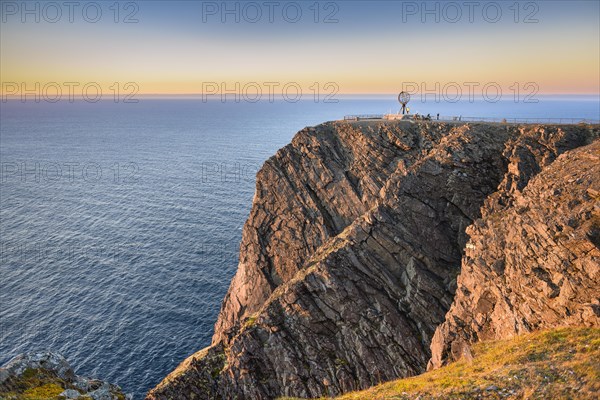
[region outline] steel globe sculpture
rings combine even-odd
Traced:
[[[410,100],[410,95],[408,92],[402,91],[398,96],[398,100],[399,102],[402,106],[401,110],[401,114],[406,114],[406,105]]]

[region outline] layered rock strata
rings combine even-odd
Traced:
[[[562,326],[600,326],[600,140],[593,144],[565,153],[529,181],[517,163],[511,163],[512,181],[523,183],[510,185],[508,206],[498,202],[500,196],[491,197],[482,211],[484,216],[466,230],[471,239],[467,244],[455,300],[444,322],[437,330],[433,340],[431,368],[459,359],[473,342],[508,338],[522,333]]]
[[[251,213],[243,230],[239,267],[224,301],[211,346],[189,358],[148,395],[149,399],[268,399],[284,396],[313,397],[334,395],[370,386],[379,382],[422,373],[431,357],[430,347],[435,330],[443,322],[455,297],[456,281],[466,249],[470,253],[474,238],[469,240],[467,226],[480,224],[481,208],[498,214],[514,206],[531,179],[566,151],[588,144],[599,135],[597,126],[535,126],[393,121],[348,122],[334,122],[303,130],[263,166],[257,177],[256,192]]]

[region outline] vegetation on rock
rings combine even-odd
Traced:
[[[336,400],[407,400],[453,399],[460,400],[479,399],[560,399],[589,400],[596,399],[600,389],[600,328],[574,328],[562,328],[522,335],[511,339],[477,343],[471,348],[472,358],[458,361],[433,371],[414,377],[401,379],[382,384],[363,391],[349,393],[336,398]],[[282,398],[279,400],[294,400],[291,398]]]

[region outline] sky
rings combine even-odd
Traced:
[[[390,1],[258,1],[254,2],[154,1],[22,1],[2,1],[2,16],[0,28],[0,74],[3,94],[23,86],[29,89],[55,82],[63,88],[66,81],[80,84],[76,91],[92,81],[107,90],[116,82],[120,91],[135,90],[125,83],[133,82],[139,94],[195,94],[213,90],[279,91],[297,84],[306,91],[335,92],[341,94],[395,93],[406,85],[415,84],[423,90],[472,90],[476,95],[491,85],[523,93],[535,91],[541,94],[600,94],[600,1],[440,1],[436,2]]]

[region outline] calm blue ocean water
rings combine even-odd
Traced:
[[[254,188],[254,175],[263,162],[303,127],[353,114],[385,113],[399,110],[393,95],[389,98],[343,98],[336,104],[315,103],[311,101],[242,103],[212,101],[204,103],[198,99],[141,99],[138,104],[74,102],[42,103],[10,101],[1,105],[0,144],[1,175],[0,198],[0,364],[22,352],[48,348],[63,353],[81,374],[100,377],[118,384],[139,399],[187,356],[208,345],[221,302],[236,268],[241,229],[250,209]],[[600,118],[599,97],[540,97],[540,104],[525,104],[508,101],[496,103],[411,103],[412,112],[451,115],[499,117],[563,117]]]

